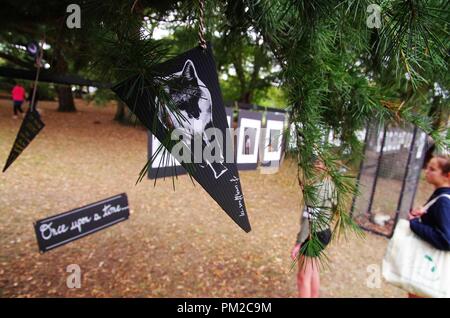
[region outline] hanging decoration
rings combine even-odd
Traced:
[[[211,161],[202,156],[200,162],[191,164],[182,160],[178,160],[181,164],[190,174],[210,195],[222,208],[244,231],[249,232],[251,229],[247,214],[238,171],[233,159],[227,162],[226,158],[233,157],[232,148],[220,146],[220,142],[207,136],[205,131],[210,128],[217,128],[225,136],[228,125],[211,48],[208,44],[206,48],[198,47],[184,53],[156,67],[154,73],[160,75],[158,80],[164,83],[164,91],[168,93],[176,111],[167,105],[160,102],[150,85],[143,83],[142,87],[136,92],[135,86],[139,78],[131,78],[113,87],[113,91],[127,104],[130,109],[170,153],[175,143],[169,143],[171,132],[175,129],[179,129],[185,132],[183,139],[184,150],[190,151],[189,157],[195,159],[193,155],[193,146],[195,142],[200,142],[203,155],[205,147],[212,147],[219,152],[215,157],[220,159]]]
[[[28,43],[27,42],[26,49],[27,53],[31,56],[34,57],[38,56],[39,52],[39,45],[36,41],[32,41]]]
[[[217,135],[208,136],[207,132],[209,128],[216,129],[224,139],[228,127],[226,114],[218,79],[216,67],[211,48],[205,41],[204,18],[204,3],[200,0],[199,39],[199,46],[155,67],[153,73],[157,75],[152,79],[154,83],[148,83],[149,79],[142,81],[142,77],[138,76],[129,79],[116,85],[112,89],[127,105],[137,117],[190,174],[209,194],[231,218],[236,223],[247,233],[251,230],[246,209],[238,171],[233,159],[233,151],[231,147],[226,147]],[[172,151],[177,143],[182,145],[182,153],[188,153],[188,160],[181,160]],[[176,141],[171,140],[171,133],[176,130],[182,131],[182,137]],[[204,156],[205,149],[213,149],[215,161]],[[200,158],[194,154],[196,145],[201,145],[201,153]],[[155,90],[155,83],[160,83],[161,90]],[[232,160],[225,160],[228,154]]]
[[[128,219],[130,214],[129,211],[128,199],[125,192],[120,194],[70,211],[69,211],[37,221],[34,225],[37,240],[40,252],[43,253],[83,237],[94,233]]]
[[[36,55],[36,65],[37,69],[33,89],[30,107],[22,123],[2,172],[4,173],[8,168],[18,157],[23,151],[44,127],[45,125],[42,121],[38,112],[35,108],[35,102],[37,86],[38,82],[43,54],[43,45],[45,41],[44,39],[39,47],[36,48],[37,43],[27,45],[28,53]],[[40,50],[38,56],[36,50]]]
[[[142,80],[140,74],[116,85],[112,89],[126,104],[139,120],[143,123],[165,148],[209,194],[229,216],[234,222],[247,232],[251,230],[246,209],[238,171],[233,159],[233,147],[223,147],[228,124],[216,69],[211,47],[205,42],[204,17],[204,2],[200,1],[199,34],[199,46],[157,66],[153,70],[154,78]],[[188,160],[181,159],[172,151],[177,144],[182,146],[182,152],[188,154]],[[176,142],[170,138],[173,131],[183,131],[182,135]],[[203,155],[205,149],[213,149],[215,161]],[[209,128],[216,129],[221,135],[208,136],[207,132]],[[195,150],[196,145],[200,145],[201,154],[199,159]],[[155,83],[160,83],[160,89],[155,89]]]
[[[2,172],[5,172],[8,168],[18,157],[36,136],[45,126],[43,122],[42,122],[38,113],[30,111],[26,113],[26,115],[22,123],[14,143],[4,167]]]

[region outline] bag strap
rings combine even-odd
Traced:
[[[444,197],[448,197],[446,198],[450,199],[450,194],[442,194],[438,196],[426,204],[423,208],[426,212],[439,198]]]

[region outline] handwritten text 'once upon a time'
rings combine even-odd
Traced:
[[[96,213],[92,216],[84,216],[72,221],[69,225],[63,223],[57,226],[53,226],[53,222],[45,223],[41,224],[39,228],[41,236],[44,240],[48,240],[54,237],[65,233],[68,231],[78,230],[81,234],[82,230],[82,226],[89,223],[101,220],[101,219],[112,215],[126,209],[126,207],[124,208],[119,205],[113,206],[110,204],[105,204],[102,210],[102,213]]]

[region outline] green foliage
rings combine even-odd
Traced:
[[[107,105],[110,101],[115,99],[116,97],[114,92],[113,92],[109,89],[98,89],[92,94],[88,94],[83,96],[83,98],[89,102],[94,102],[95,105],[98,106],[102,107]]]
[[[287,99],[285,94],[282,88],[271,86],[266,90],[260,91],[256,91],[254,99],[255,99],[255,104],[262,106],[276,108],[285,109],[287,105]]]
[[[47,100],[54,101],[56,97],[56,93],[54,87],[54,85],[50,83],[44,83],[42,82],[38,84],[39,99],[42,100]],[[28,82],[26,87],[30,85],[30,82]]]
[[[306,1],[244,1],[250,17],[250,22],[262,36],[283,67],[283,81],[291,107],[291,120],[295,125],[297,136],[299,180],[305,202],[311,202],[315,197],[313,179],[315,174],[312,164],[314,155],[318,155],[324,162],[337,189],[336,197],[338,202],[333,212],[336,225],[334,229],[337,234],[348,228],[358,230],[349,216],[348,202],[356,192],[354,182],[340,171],[341,158],[333,155],[332,147],[324,142],[330,128],[342,139],[343,144],[352,155],[361,155],[361,146],[354,133],[369,121],[406,121],[414,123],[441,141],[432,129],[430,120],[417,101],[424,101],[421,85],[431,83],[425,78],[436,70],[436,74],[444,74],[447,69],[446,59],[448,50],[439,39],[442,30],[447,30],[448,24],[425,13],[432,6],[444,12],[446,7],[443,2],[389,1],[385,3],[384,20],[380,31],[367,28],[366,23],[368,1]],[[404,75],[407,71],[412,78],[408,81]],[[444,76],[432,80],[446,81]],[[309,245],[314,248],[316,241]]]

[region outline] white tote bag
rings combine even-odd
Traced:
[[[387,282],[403,289],[408,292],[420,296],[441,298],[443,297],[450,298],[450,252],[438,250],[415,234],[410,229],[409,221],[402,219],[397,222],[394,234],[390,241],[384,258],[382,264],[382,272],[383,276]],[[438,197],[428,203],[424,208],[426,211],[440,197],[444,196],[450,199],[450,195],[445,194]]]

